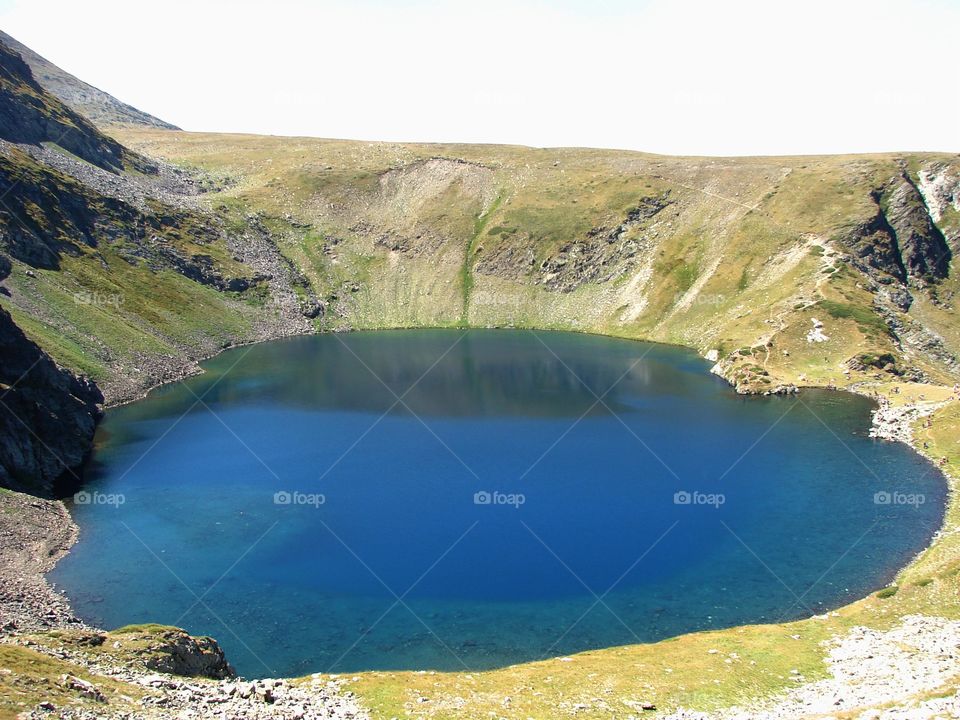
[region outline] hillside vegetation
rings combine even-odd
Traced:
[[[956,375],[955,279],[948,270],[960,237],[960,159],[947,155],[792,158],[676,158],[612,151],[484,146],[430,146],[124,130],[116,136],[138,151],[230,180],[230,186],[210,199],[211,204],[253,211],[278,239],[283,253],[301,270],[324,307],[317,327],[328,329],[417,326],[506,326],[569,329],[691,345],[731,363],[730,375],[758,388],[788,383],[843,382],[844,371],[875,373],[873,357],[892,357],[895,372],[947,382]],[[823,323],[824,342],[807,342],[815,319]]]

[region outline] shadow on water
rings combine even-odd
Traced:
[[[870,401],[841,393],[808,390],[801,397],[740,398],[689,350],[561,332],[437,331],[374,332],[301,338],[232,350],[205,364],[207,374],[153,392],[146,400],[108,412],[100,434],[85,503],[73,505],[82,540],[53,574],[85,619],[107,626],[155,620],[219,637],[239,671],[249,676],[377,669],[482,669],[596,648],[659,639],[695,630],[801,617],[849,602],[882,585],[927,543],[942,521],[945,485],[937,470],[906,447],[868,439]]]

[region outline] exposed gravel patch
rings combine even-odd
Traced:
[[[893,405],[886,397],[880,397],[878,401],[879,407],[873,411],[873,426],[870,431],[870,437],[903,442],[909,444],[913,444],[913,425],[916,421],[932,415],[935,411],[947,404],[947,402],[921,402],[899,406]]]
[[[20,717],[31,720],[58,718],[65,720],[91,720],[96,719],[125,720],[363,720],[370,717],[350,691],[344,689],[344,680],[315,677],[295,684],[283,679],[209,681],[199,680],[186,680],[168,675],[153,674],[122,678],[143,688],[147,693],[135,703],[136,710],[115,708],[105,703],[95,711],[78,707],[57,708],[53,703],[45,703]],[[74,680],[78,692],[86,691],[91,698],[100,691],[96,684]]]
[[[960,677],[960,621],[917,615],[905,617],[901,625],[887,631],[856,627],[843,637],[827,642],[830,649],[826,661],[830,674],[829,678],[797,687],[779,698],[751,707],[734,708],[713,714],[681,710],[668,716],[666,720],[800,720],[804,718],[829,718],[842,714],[867,720],[906,718],[913,720],[960,717],[960,696],[956,689],[942,698],[924,699],[922,695],[938,691]]]
[[[110,172],[53,147],[28,144],[14,145],[41,163],[70,176],[99,193],[129,203],[141,211],[147,210],[147,200],[155,200],[170,206],[187,209],[196,209],[204,207],[202,195],[210,191],[224,188],[228,183],[224,180],[217,180],[150,158],[149,163],[156,170],[156,174],[125,173],[121,175]]]
[[[69,549],[76,540],[77,529],[63,503],[7,491],[0,491],[0,638],[19,632],[31,632],[60,628],[80,628],[84,625],[73,613],[66,599],[52,588],[44,576]]]

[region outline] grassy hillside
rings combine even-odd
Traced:
[[[272,302],[280,297],[261,280],[260,269],[244,264],[229,245],[232,237],[254,239],[257,231],[229,212],[217,213],[187,204],[171,205],[148,199],[138,206],[105,194],[66,173],[53,169],[15,147],[0,156],[0,191],[8,189],[0,219],[11,270],[0,302],[24,331],[61,364],[98,382],[111,400],[125,399],[160,381],[178,376],[195,360],[231,344],[309,329],[309,323],[291,321],[289,312]]]
[[[20,324],[61,362],[113,387],[142,387],[176,374],[176,357],[197,358],[227,344],[303,330],[424,326],[533,327],[585,331],[689,345],[721,361],[724,374],[745,389],[764,391],[791,384],[838,384],[889,377],[951,383],[958,378],[960,334],[953,307],[958,278],[948,270],[960,233],[956,196],[960,181],[960,159],[945,155],[895,155],[794,158],[678,158],[614,151],[486,146],[412,145],[114,129],[124,145],[181,167],[211,191],[173,207],[155,200],[139,213],[183,262],[151,262],[144,239],[89,241],[62,256],[63,270],[15,264],[3,302]],[[274,333],[274,313],[297,316],[297,305],[311,321]],[[250,247],[253,242],[270,244],[273,267],[264,268]],[[120,303],[77,306],[77,298],[124,298]],[[30,169],[31,159],[14,155],[12,174]],[[27,205],[14,226],[36,226]],[[225,282],[196,282],[206,268]],[[53,180],[63,192],[76,193],[63,178]],[[821,343],[807,339],[816,322]],[[276,288],[279,266],[289,277]],[[939,259],[947,271],[933,273]]]
[[[936,381],[951,381],[959,368],[951,357],[957,338],[952,304],[957,278],[903,272],[911,249],[895,247],[888,257],[874,250],[895,232],[873,231],[871,222],[896,215],[884,198],[909,177],[912,189],[931,177],[956,192],[960,161],[948,155],[790,158],[677,158],[612,151],[484,146],[411,145],[124,130],[116,135],[125,143],[148,154],[230,178],[232,184],[211,202],[236,203],[258,212],[282,239],[281,249],[300,268],[327,307],[321,327],[476,326],[526,326],[587,331],[690,345],[741,366],[758,366],[769,384],[841,382],[854,356],[891,354],[899,359],[897,369]],[[952,194],[934,231],[956,248],[959,225]],[[916,208],[901,200],[897,210],[929,218],[922,194],[912,190]],[[826,342],[807,342],[814,318],[822,322]],[[909,314],[890,300],[898,292],[913,296]],[[943,338],[943,351],[929,352],[933,334]],[[951,255],[948,249],[927,249],[928,254]]]

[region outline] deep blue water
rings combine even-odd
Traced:
[[[868,439],[870,402],[848,394],[808,390],[798,397],[740,398],[693,353],[672,347],[547,331],[381,331],[300,338],[232,350],[205,364],[207,374],[157,390],[144,400],[109,412],[101,428],[87,488],[92,501],[73,505],[81,540],[52,575],[84,618],[106,627],[147,621],[173,624],[217,637],[240,672],[249,676],[378,669],[480,669],[730,625],[802,617],[844,604],[883,585],[927,543],[941,522],[946,488],[937,470],[905,446]]]

